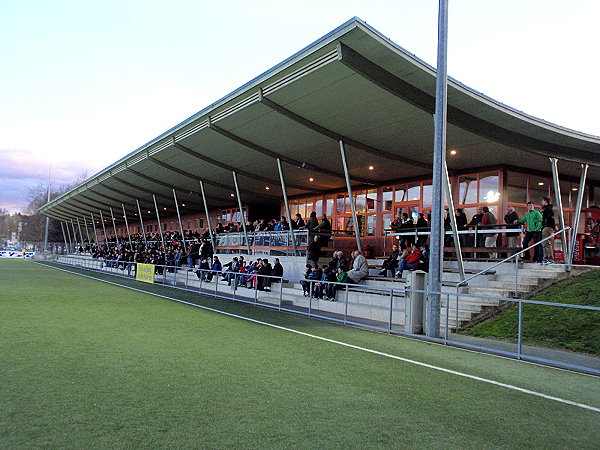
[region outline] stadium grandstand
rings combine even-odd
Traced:
[[[444,246],[429,251],[433,194],[434,119],[437,71],[356,17],[42,207],[39,212],[62,222],[67,255],[60,258],[64,263],[131,276],[149,280],[326,319],[411,335],[426,333],[421,302],[426,291],[441,296],[439,322],[428,338],[459,341],[457,332],[511,305],[523,306],[529,296],[551,283],[588,270],[600,261],[597,243],[600,215],[600,138],[549,123],[500,103],[450,78],[447,87],[447,150],[443,184],[447,190]],[[495,352],[574,368],[589,367],[589,360],[574,360],[533,350],[525,356],[520,342],[508,347],[497,344]],[[440,285],[427,289],[428,260],[433,256],[444,259]],[[526,219],[529,210],[544,209],[555,219],[532,229]],[[462,339],[461,345],[479,349],[482,343]]]

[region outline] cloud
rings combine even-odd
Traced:
[[[34,152],[24,149],[0,149],[0,194],[0,208],[4,208],[12,212],[23,212],[29,202],[28,193],[30,188],[39,184],[48,184],[48,178],[49,164],[40,160]],[[51,182],[53,186],[69,184],[82,175],[93,173],[97,170],[88,163],[80,161],[54,161],[51,166]]]

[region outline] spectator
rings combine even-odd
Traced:
[[[421,256],[421,251],[417,249],[416,245],[412,244],[410,248],[408,256],[404,259],[400,260],[398,270],[396,274],[396,278],[402,278],[403,272],[405,269],[414,270],[418,267]]]
[[[497,224],[496,218],[487,205],[482,208],[483,215],[481,225],[486,226],[492,226]],[[490,248],[495,248],[497,245],[497,241],[498,233],[485,233],[485,247]],[[492,252],[489,256],[492,258],[496,258],[497,254]]]
[[[363,256],[361,251],[355,250],[352,254],[354,259],[353,262],[352,269],[347,272],[347,275],[351,282],[356,284],[360,282],[364,278],[368,275],[368,263],[365,257]]]
[[[516,222],[521,224],[526,223],[527,225],[527,229],[522,244],[524,249],[528,247],[531,241],[533,241],[535,245],[542,240],[542,216],[540,212],[535,209],[532,202],[528,202],[527,205],[528,211],[522,219],[518,219]],[[543,262],[543,251],[541,245],[537,244],[534,248],[533,262]],[[529,249],[528,251],[524,253],[524,262],[531,261]]]
[[[309,243],[307,247],[307,263],[313,266],[318,266],[318,262],[320,258],[321,252],[321,247],[319,241],[319,236],[313,236],[311,240],[309,233],[309,239],[310,239]]]
[[[511,229],[514,228],[518,228],[518,225],[515,225],[519,218],[518,214],[513,206],[508,206],[507,211],[504,217],[504,222],[507,224],[513,226],[506,227]],[[507,243],[508,247],[515,248],[517,247],[517,241],[519,234],[518,232],[507,232]]]
[[[284,272],[283,267],[280,262],[279,258],[275,258],[273,267],[272,268],[270,274],[271,277],[279,277],[277,278],[265,278],[265,290],[270,291],[272,283],[277,283],[281,282],[281,278]]]
[[[305,223],[303,219],[302,218],[301,214],[297,213],[295,216],[295,219],[292,223],[292,228],[295,229],[301,229],[305,227]]]
[[[542,239],[548,238],[555,232],[556,226],[553,209],[553,205],[552,205],[549,197],[543,197],[542,200]],[[552,264],[554,260],[552,244],[552,239],[549,239],[543,242],[543,264]]]
[[[326,214],[323,214],[321,223],[313,229],[319,233],[319,242],[321,247],[326,246],[331,237],[332,233],[332,227],[331,222],[327,219]]]
[[[214,255],[213,263],[211,267],[211,272],[208,273],[205,281],[210,282],[212,281],[213,276],[220,274],[222,271],[222,265],[218,257]]]
[[[317,266],[313,266],[307,265],[307,271],[305,275],[305,280],[300,281],[303,288],[304,296],[313,296],[314,281],[321,279],[322,273],[321,269]]]
[[[398,246],[394,244],[392,247],[392,251],[389,257],[383,262],[381,271],[377,274],[381,276],[386,276],[388,272],[392,273],[391,277],[394,277],[395,270],[398,266],[398,260],[400,256],[400,251]]]

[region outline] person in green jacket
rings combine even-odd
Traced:
[[[542,240],[542,214],[534,208],[533,202],[528,202],[527,207],[528,211],[523,218],[516,221],[516,222],[521,224],[526,223],[527,227],[522,243],[524,249],[528,247],[532,240],[535,244]],[[534,247],[534,253],[533,262],[543,262],[543,247],[539,244]],[[530,253],[528,250],[524,255],[524,260],[530,260]]]

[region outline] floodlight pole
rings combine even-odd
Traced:
[[[153,193],[153,200],[154,202],[157,219],[159,229],[161,237],[161,239],[163,247],[163,251],[166,255],[166,248],[164,239],[162,226],[160,220],[159,212],[156,200],[156,197]]]
[[[120,243],[117,233],[116,223],[115,221],[113,212],[112,207],[109,207],[110,211],[112,220],[113,227],[115,235],[116,244],[119,245]]]
[[[447,39],[448,17],[448,0],[439,0],[437,73],[436,80],[436,100],[434,120],[435,125],[433,167],[431,225],[429,281],[427,311],[426,335],[436,338],[440,336],[441,297],[440,297],[443,268],[443,204],[442,200],[443,190],[443,172],[445,164],[446,139],[447,101]]]
[[[45,223],[44,244],[44,252],[48,252],[48,243],[49,227],[49,223],[50,217],[46,215]],[[49,165],[48,187],[47,190],[47,203],[51,202],[50,201],[51,178],[51,165]]]
[[[449,211],[449,215],[452,231],[457,258],[457,263],[459,272],[460,280],[464,282],[465,274],[461,244],[459,237],[457,226],[454,204],[451,191],[451,187],[446,162],[444,162],[444,183]],[[444,237],[445,235],[445,229],[444,231]]]
[[[174,200],[176,208],[180,230],[182,238],[184,250],[187,254],[187,249],[185,241],[185,237],[181,218],[178,203],[175,189],[173,187],[172,191],[173,191]]]
[[[559,222],[560,229],[563,230],[561,236],[562,242],[563,252],[565,252],[567,248],[566,232],[565,227],[564,213],[561,194],[560,187],[559,177],[557,164],[559,159],[550,157],[550,160],[552,168],[553,181],[554,185],[554,202],[557,207]]]
[[[122,207],[124,219],[125,221],[128,239],[130,247],[130,250],[133,250],[133,247],[131,238],[130,233],[127,216],[126,215],[126,211],[123,203],[122,202]]]
[[[138,212],[141,224],[142,230],[142,234],[145,246],[147,247],[146,233],[145,230],[142,213],[139,202],[136,198],[137,209],[138,207]]]
[[[280,180],[285,206],[289,229],[289,233],[292,244],[293,250],[293,255],[297,257],[297,248],[293,229],[292,224],[293,223],[290,211],[285,182],[283,172],[282,166],[280,158],[276,158],[279,174]]]
[[[206,197],[205,195],[204,184],[202,180],[200,180],[200,188],[203,201],[208,228],[211,241],[212,249],[213,253],[216,253],[216,244],[210,219],[209,210],[208,210]]]
[[[100,216],[101,221],[104,234],[104,242],[107,247],[107,249],[110,249],[110,246],[108,241],[108,237],[105,226],[105,223],[102,212],[103,211],[99,210]]]
[[[362,248],[360,238],[360,232],[356,213],[356,209],[349,176],[345,146],[343,140],[339,140],[339,145],[340,151],[345,177],[349,201],[350,203],[354,228],[354,232],[358,251],[362,251]]]
[[[246,223],[242,206],[242,204],[238,184],[236,172],[232,171],[233,178],[235,187],[238,204],[241,216],[241,220],[243,228],[244,235],[248,251],[248,255],[252,255],[251,250],[250,242],[248,238]]]
[[[65,242],[66,249],[67,255],[69,252],[69,244],[68,244],[63,221],[60,221],[64,240]]]
[[[575,214],[573,221],[573,225],[570,234],[569,250],[568,257],[567,266],[567,270],[571,269],[574,253],[577,235],[577,231],[579,224],[579,217],[580,217],[585,187],[585,183],[588,169],[588,164],[581,164],[582,169],[577,199]],[[580,252],[583,252],[583,248],[580,248]]]

